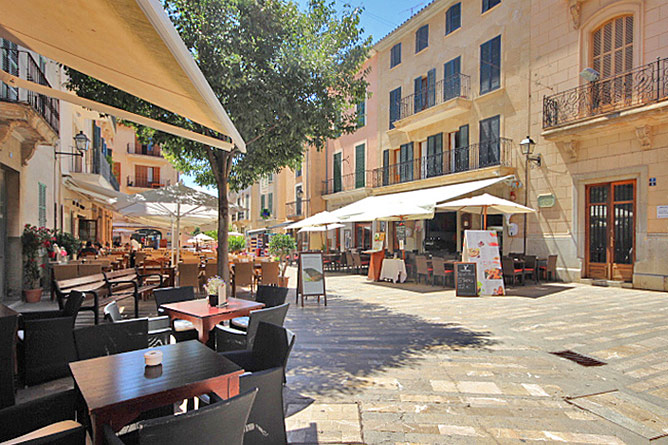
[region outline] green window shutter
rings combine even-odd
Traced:
[[[260,215],[262,215],[263,210],[266,208],[265,203],[266,205],[265,199],[265,195],[263,194],[262,193],[261,198]]]
[[[401,102],[401,86],[390,92],[390,110],[389,115],[390,121],[389,128],[392,129],[394,128],[394,122],[401,118],[401,108],[400,110]]]
[[[420,112],[423,108],[423,99],[424,93],[422,90],[422,77],[418,77],[414,79],[414,113]]]
[[[269,193],[268,196],[268,208],[270,216],[273,216],[273,193]]]
[[[361,144],[355,147],[355,188],[361,188],[365,187],[365,144]]]
[[[431,107],[435,105],[436,78],[436,70],[435,68],[428,71],[427,80],[426,107]]]
[[[334,154],[333,159],[333,193],[340,192],[342,189],[341,165],[342,159],[342,153],[340,152]]]
[[[363,100],[363,101],[357,104],[357,122],[358,128],[364,127],[366,124],[366,100]]]
[[[389,179],[390,157],[390,151],[391,150],[387,149],[383,151],[383,176],[382,180],[383,182],[383,186],[388,185],[389,183]]]
[[[38,183],[39,190],[38,191],[38,225],[41,227],[45,227],[47,223],[46,218],[47,220],[46,213],[46,184]]]

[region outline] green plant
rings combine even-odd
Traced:
[[[202,232],[207,235],[212,237],[213,238],[217,241],[218,239],[218,231],[216,230],[210,230]]]
[[[40,250],[43,248],[49,250],[55,239],[49,229],[45,227],[39,227],[26,224],[22,233],[21,238],[23,253],[25,259],[23,270],[23,277],[25,285],[29,289],[38,288],[41,274],[40,270],[45,267],[45,263],[40,263],[39,258]]]
[[[246,246],[245,239],[243,236],[230,236],[229,235],[228,240],[229,251],[235,253],[240,252],[244,250]]]
[[[75,255],[80,249],[82,244],[80,240],[76,238],[72,234],[65,232],[60,231],[55,234],[55,243],[62,248],[64,248],[69,256]]]
[[[279,257],[281,265],[281,277],[284,277],[287,267],[289,263],[288,258],[289,254],[296,249],[295,239],[291,236],[286,234],[276,234],[271,239],[268,245],[270,255]]]

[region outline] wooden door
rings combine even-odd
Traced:
[[[622,281],[632,281],[635,247],[635,214],[636,210],[635,193],[635,180],[591,185],[586,187],[586,250],[585,273],[587,277],[599,279],[608,279]]]

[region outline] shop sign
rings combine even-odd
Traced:
[[[664,219],[668,218],[668,205],[660,205],[658,206],[657,207],[657,218],[660,219]]]

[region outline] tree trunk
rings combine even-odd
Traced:
[[[232,157],[230,153],[220,150],[211,147],[207,152],[208,158],[217,183],[218,195],[218,238],[217,255],[218,259],[217,268],[217,273],[227,284],[228,290],[227,295],[231,295],[229,265],[228,235],[229,205],[227,189]]]

